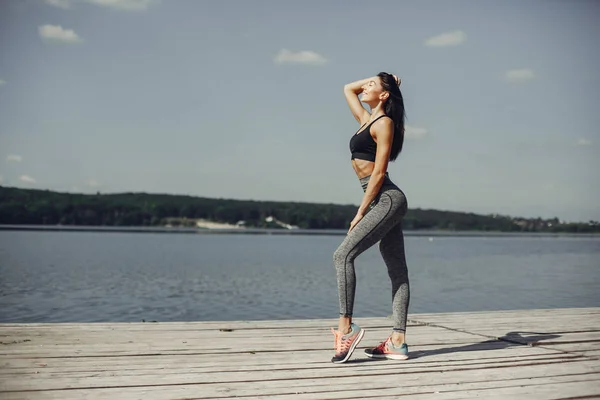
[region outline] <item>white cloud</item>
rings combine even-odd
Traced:
[[[415,127],[406,125],[405,128],[405,137],[408,139],[418,139],[423,137],[427,135],[428,131],[426,128],[420,127]]]
[[[22,157],[20,155],[16,155],[12,154],[10,155],[8,155],[6,159],[9,162],[20,162],[22,161]]]
[[[535,77],[534,71],[530,69],[525,68],[523,69],[514,69],[507,71],[505,76],[508,82],[522,82],[527,81]]]
[[[456,30],[454,31],[448,32],[435,36],[426,39],[425,44],[426,46],[435,47],[455,46],[460,44],[464,42],[467,37],[466,33],[460,30]]]
[[[35,179],[27,175],[23,175],[19,177],[20,180],[27,183],[35,183],[36,181]]]
[[[6,84],[6,81],[2,79],[0,79],[0,86],[2,86]]]
[[[310,51],[305,51],[293,52],[287,49],[283,49],[274,57],[274,62],[278,64],[282,64],[286,63],[295,64],[320,65],[326,64],[329,61],[324,57],[316,52]]]
[[[43,25],[38,28],[39,36],[48,41],[55,42],[65,43],[70,44],[76,44],[84,41],[72,30],[63,28],[59,25]]]
[[[85,0],[89,3],[118,10],[129,11],[140,11],[148,9],[151,5],[156,4],[160,1],[158,0]]]
[[[3,178],[0,174],[0,185],[3,181]]]
[[[580,138],[576,143],[577,146],[589,146],[593,143],[589,140],[584,138]]]
[[[160,0],[45,0],[46,4],[64,9],[69,9],[76,3],[86,3],[121,11],[142,11],[147,9],[151,6],[160,2]]]
[[[92,179],[87,182],[87,184],[89,187],[96,188],[101,186],[101,184],[97,182],[98,181]]]
[[[69,9],[71,5],[71,0],[44,0],[46,4],[60,8],[67,9]]]

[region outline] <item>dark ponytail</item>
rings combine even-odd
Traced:
[[[384,113],[393,120],[394,126],[394,136],[390,156],[390,161],[395,161],[402,149],[404,140],[405,124],[405,112],[403,96],[393,75],[381,71],[377,76],[380,78],[383,89],[387,91],[389,95],[384,105]]]

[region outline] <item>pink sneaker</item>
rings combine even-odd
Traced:
[[[391,336],[389,338],[379,344],[377,347],[369,349],[365,349],[365,353],[368,357],[372,358],[387,359],[400,360],[404,360],[408,359],[408,345],[405,343],[398,347],[394,346],[391,340]]]
[[[362,339],[364,335],[364,330],[354,323],[351,326],[351,332],[345,335],[341,332],[337,331],[332,328],[331,330],[334,335],[334,347],[336,351],[335,356],[330,360],[334,363],[344,363],[349,359],[356,347]]]

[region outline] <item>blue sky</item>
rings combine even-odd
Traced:
[[[362,191],[350,164],[348,141],[358,127],[345,104],[342,88],[345,83],[387,71],[401,76],[407,112],[407,136],[403,153],[389,168],[392,179],[404,190],[412,207],[531,217],[556,217],[570,221],[600,220],[600,112],[600,52],[597,42],[600,32],[595,19],[600,13],[600,4],[594,0],[498,1],[378,1],[373,3],[353,1],[54,0],[0,1],[0,173],[1,185],[88,193],[135,191],[243,199],[324,202],[360,204]]]

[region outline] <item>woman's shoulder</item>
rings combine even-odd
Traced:
[[[370,131],[372,136],[381,133],[393,132],[394,123],[392,118],[388,115],[384,115],[379,117],[371,123]]]

